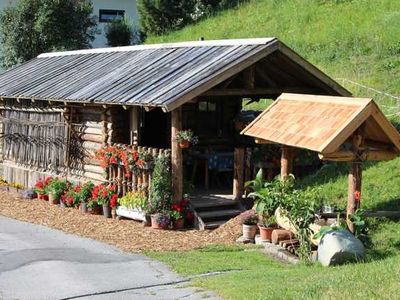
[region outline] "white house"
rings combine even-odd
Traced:
[[[100,48],[107,47],[107,41],[105,35],[105,25],[113,20],[123,18],[125,15],[133,25],[138,25],[138,13],[137,9],[136,0],[92,0],[93,5],[94,7],[93,12],[96,18],[98,25],[98,33],[95,39],[92,43],[92,48]],[[18,3],[18,0],[0,0],[0,10],[2,10],[6,7]]]

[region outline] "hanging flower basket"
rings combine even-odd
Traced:
[[[186,140],[183,140],[183,141],[179,143],[180,148],[184,149],[189,148],[190,144],[190,141]]]

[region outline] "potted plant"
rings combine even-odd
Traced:
[[[34,190],[38,196],[37,198],[41,200],[48,200],[48,195],[46,195],[46,188],[45,184],[43,180],[39,180],[35,183]]]
[[[255,237],[257,230],[257,228],[258,216],[254,210],[247,210],[240,214],[240,221],[241,219],[243,238],[245,239],[249,239],[253,240]]]
[[[183,130],[178,132],[176,136],[176,140],[181,148],[187,148],[191,145],[196,145],[198,142],[198,137],[194,135],[193,131],[190,129],[188,130]]]
[[[87,205],[90,198],[91,198],[94,185],[91,181],[90,181],[80,185],[76,186],[75,189],[76,197],[80,210],[83,214],[85,214],[89,211]]]
[[[145,170],[149,170],[152,168],[153,164],[153,157],[150,152],[145,151],[143,151],[139,153],[139,155],[138,159],[136,163],[140,168]]]
[[[272,232],[277,228],[276,222],[276,218],[274,215],[270,216],[265,215],[260,218],[260,222],[258,225],[260,233],[260,239],[263,241],[271,241]]]
[[[100,215],[101,213],[101,208],[98,204],[96,200],[90,199],[87,204],[88,213],[92,214],[93,215]]]
[[[260,234],[262,240],[266,241],[270,240],[270,233],[277,227],[273,223],[274,219],[274,215],[277,208],[284,202],[289,189],[289,185],[284,182],[280,181],[278,177],[271,182],[264,181],[262,169],[261,169],[257,174],[255,179],[251,181],[246,183],[246,187],[248,187],[254,191],[249,194],[249,197],[253,198],[255,202],[255,210],[259,216],[261,223],[259,224]]]
[[[147,203],[147,197],[143,191],[138,191],[134,192],[128,192],[125,196],[121,197],[118,201],[119,206],[116,211],[117,215],[132,219],[139,221],[146,221],[146,215],[145,210]]]
[[[171,204],[171,196],[172,192],[171,187],[171,181],[170,162],[167,157],[162,156],[155,159],[154,169],[152,178],[150,184],[150,190],[149,201],[146,207],[146,212],[151,215],[152,228],[165,228],[166,224],[169,219],[169,212]]]
[[[188,200],[184,199],[179,203],[176,203],[171,205],[170,216],[171,219],[173,224],[174,229],[178,230],[182,230],[184,228],[185,224],[185,218],[188,205]]]
[[[61,203],[60,202],[60,198],[69,187],[70,183],[66,180],[58,178],[52,178],[49,183],[46,189],[48,193],[49,199],[49,203],[53,205]]]
[[[97,203],[102,206],[103,210],[103,215],[107,218],[111,218],[111,211],[110,202],[115,203],[117,202],[118,196],[116,193],[116,187],[113,185],[109,185],[105,183],[104,183],[94,187],[92,194],[92,197],[94,201],[95,199]]]

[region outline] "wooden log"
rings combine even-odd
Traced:
[[[102,135],[86,134],[85,134],[78,135],[82,141],[86,141],[93,142],[101,144],[103,142],[104,138]]]
[[[73,125],[72,128],[77,134],[87,134],[102,135],[102,129],[100,128],[89,127]]]
[[[182,149],[180,148],[176,139],[178,133],[182,128],[182,111],[180,106],[171,112],[171,155],[172,177],[173,197],[172,201],[179,202],[183,199],[183,166]]]
[[[242,199],[244,192],[244,174],[245,156],[245,152],[244,148],[235,148],[234,151],[234,168],[233,189],[233,197],[237,200]]]
[[[286,180],[290,173],[291,175],[293,168],[293,148],[288,147],[284,146],[283,148],[282,146],[281,165],[281,180]]]
[[[276,229],[272,232],[271,239],[272,243],[274,244],[278,244],[279,242],[280,241],[292,239],[294,238],[294,234],[291,231],[283,229]]]
[[[287,248],[291,246],[295,246],[299,245],[299,240],[295,239],[291,239],[293,240],[288,240],[280,241],[279,244],[280,245],[284,248]]]
[[[89,150],[99,150],[102,146],[102,144],[100,143],[93,142],[87,141],[85,141],[81,143],[82,148]]]

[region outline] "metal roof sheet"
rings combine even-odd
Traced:
[[[40,55],[36,58],[0,75],[0,97],[7,98],[24,98],[28,99],[71,102],[128,105],[157,106],[169,111],[206,91],[206,87],[210,88],[242,70],[278,49],[279,41],[274,38],[204,41],[182,43],[134,46],[49,53]]]

